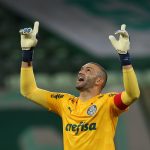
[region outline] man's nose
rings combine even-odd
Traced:
[[[79,74],[85,74],[85,69],[84,71],[83,69],[79,71]]]

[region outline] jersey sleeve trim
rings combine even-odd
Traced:
[[[125,105],[122,101],[121,96],[122,93],[118,93],[120,94],[115,95],[114,99],[114,103],[117,107],[118,108],[121,110],[125,110],[128,106],[129,105]]]

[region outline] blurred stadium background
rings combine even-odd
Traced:
[[[54,114],[45,110],[22,97],[19,92],[19,79],[21,56],[19,28],[32,27],[34,21],[39,20],[40,22],[39,40],[38,45],[35,50],[34,59],[34,69],[39,87],[53,91],[67,92],[78,95],[74,87],[77,72],[84,63],[92,61],[98,62],[105,67],[109,75],[108,82],[104,91],[121,91],[123,86],[122,80],[122,76],[118,57],[111,45],[108,39],[109,34],[113,34],[118,29],[122,23],[126,24],[131,37],[131,52],[133,65],[137,74],[141,90],[141,96],[139,101],[131,106],[128,112],[121,115],[117,129],[117,133],[115,139],[117,150],[149,150],[150,148],[150,62],[150,0],[37,0],[0,0],[0,64],[1,68],[0,75],[0,150],[63,150],[62,137],[62,130],[61,119]]]

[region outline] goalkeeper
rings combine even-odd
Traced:
[[[139,98],[140,93],[138,84],[135,73],[132,66],[130,56],[128,50],[130,49],[130,45],[129,36],[126,30],[126,25],[122,25],[120,30],[115,33],[120,36],[118,40],[113,36],[108,36],[113,46],[119,54],[123,75],[124,90],[119,93],[110,92],[105,94],[101,92],[106,83],[107,79],[107,73],[103,67],[96,63],[90,62],[82,66],[77,76],[76,87],[79,92],[79,97],[66,93],[52,92],[39,88],[36,83],[33,71],[32,61],[33,57],[33,48],[35,48],[37,41],[36,35],[37,35],[39,27],[39,22],[35,22],[33,30],[30,28],[25,28],[20,30],[21,38],[22,57],[21,74],[20,80],[21,82],[20,86],[21,94],[30,100],[42,106],[48,110],[54,112],[59,115],[62,119],[63,125],[63,134],[64,150],[115,150],[114,140],[115,132],[119,115],[123,112],[127,110],[132,103]]]

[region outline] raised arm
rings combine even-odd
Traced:
[[[20,82],[20,88],[21,94],[34,102],[46,108],[48,108],[48,98],[49,92],[44,90],[37,87],[36,82],[34,76],[32,64],[32,61],[33,49],[36,45],[37,44],[37,40],[36,36],[38,32],[39,26],[39,22],[36,22],[35,21],[33,31],[32,28],[25,28],[20,30],[21,38],[22,57],[21,71]]]
[[[140,92],[137,80],[136,75],[132,66],[130,56],[128,50],[130,49],[130,45],[129,36],[126,30],[126,26],[124,23],[121,27],[121,30],[119,30],[114,34],[119,34],[119,40],[116,40],[116,38],[114,36],[110,35],[109,38],[113,46],[117,51],[120,57],[121,64],[123,73],[123,77],[124,89],[125,89],[122,93],[117,95],[114,100],[115,103],[117,107],[121,109],[125,109],[126,108],[136,100],[139,98],[140,94]]]
[[[122,92],[121,97],[122,100],[124,104],[128,106],[133,103],[133,102],[139,98],[140,94],[140,92],[137,80],[136,75],[132,66],[130,65],[128,66],[124,66],[123,69],[123,80],[125,91]]]
[[[28,63],[22,62],[21,72],[20,81],[20,88],[21,94],[25,97],[42,106],[48,109],[49,109],[48,104],[48,95],[50,98],[50,92],[47,91],[39,88],[37,87],[36,82],[35,80],[33,71],[32,66],[28,65],[32,63]]]

